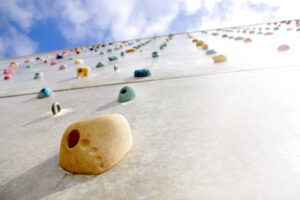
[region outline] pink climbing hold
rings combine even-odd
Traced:
[[[231,36],[227,38],[232,39],[235,37]]]
[[[10,63],[10,67],[13,68],[18,68],[18,63],[17,63],[13,61]]]
[[[4,80],[8,80],[12,79],[12,76],[10,75],[6,75],[4,78]]]
[[[253,30],[248,33],[253,34],[256,32]]]
[[[273,35],[273,33],[272,32],[268,32],[263,35]]]
[[[247,38],[243,40],[245,41],[243,42],[247,43],[252,42],[252,39],[251,38]]]
[[[218,33],[212,33],[213,36],[218,36]]]
[[[57,65],[58,63],[56,61],[52,61],[50,65]]]
[[[10,68],[8,68],[4,70],[4,74],[13,74],[14,72],[14,70]]]
[[[271,28],[267,27],[266,26],[265,30],[269,30]]]
[[[45,60],[44,61],[45,64],[49,62],[47,59]]]
[[[282,45],[280,45],[277,50],[280,51],[285,51],[290,49],[290,47],[288,45],[284,44]]]
[[[30,63],[30,60],[26,60],[23,62],[27,63]]]

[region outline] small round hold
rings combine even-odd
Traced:
[[[61,107],[59,103],[58,102],[54,102],[52,105],[51,110],[52,110],[52,114],[54,115],[58,114],[61,110]]]
[[[118,70],[118,66],[116,65],[114,65],[114,71],[117,71]]]

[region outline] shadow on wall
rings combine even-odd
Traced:
[[[59,165],[59,158],[58,154],[27,171],[22,174],[1,187],[0,190],[0,199],[10,200],[14,199],[24,199],[37,200],[49,195],[66,189],[93,179],[96,176],[92,175],[76,175],[69,173],[62,169]]]

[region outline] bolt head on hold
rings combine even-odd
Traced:
[[[80,174],[100,174],[110,169],[123,159],[132,146],[132,136],[130,127],[126,118],[121,115],[115,114],[110,115],[105,115],[79,121],[70,125],[66,130],[62,138],[61,142],[59,158],[60,166],[70,172]]]
[[[118,98],[118,102],[123,103],[123,102],[127,102],[133,100],[136,96],[136,94],[133,88],[128,86],[123,87],[121,90],[120,90]]]
[[[51,107],[52,114],[54,115],[58,114],[61,110],[61,107],[59,103],[58,102],[54,102]]]

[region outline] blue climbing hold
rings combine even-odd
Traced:
[[[37,98],[41,99],[42,98],[47,98],[52,96],[53,95],[53,91],[47,88],[42,88],[44,89],[41,89],[37,96]]]
[[[206,55],[210,55],[218,53],[213,49],[208,50],[206,51]]]
[[[63,59],[63,56],[59,55],[57,55],[56,59],[59,60],[59,59]]]
[[[118,102],[123,103],[123,102],[127,102],[132,100],[136,97],[136,93],[135,93],[134,89],[128,86],[126,86],[124,87],[120,90],[118,98]]]
[[[151,73],[149,69],[138,69],[140,70],[135,70],[134,73],[134,77],[146,77],[151,76]]]

